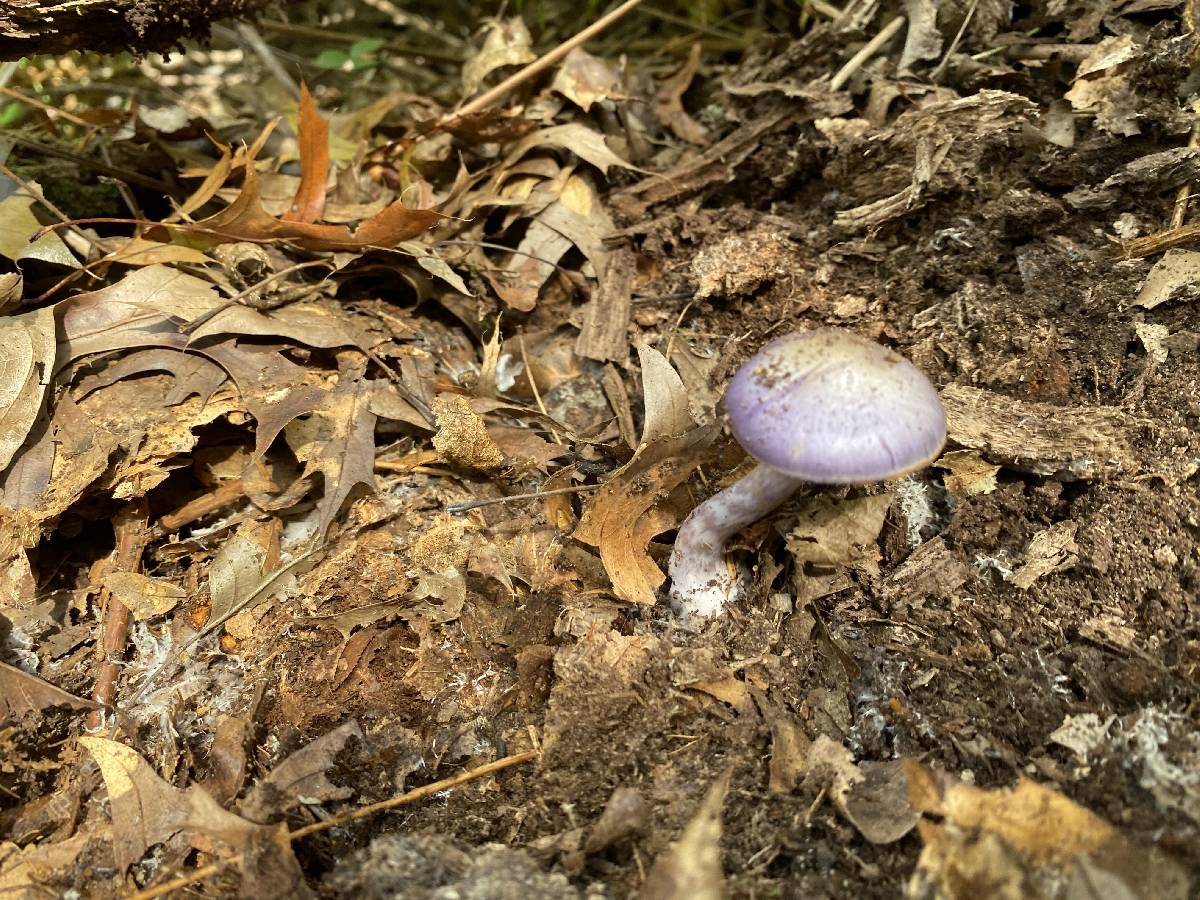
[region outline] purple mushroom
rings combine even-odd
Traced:
[[[679,529],[669,563],[672,602],[681,619],[699,619],[718,613],[734,597],[736,581],[725,561],[723,546],[734,533],[775,510],[801,483],[850,484],[886,480],[923,468],[938,456],[946,437],[946,417],[935,387],[912,363],[883,346],[841,329],[824,329],[784,336],[769,343],[735,373],[725,397],[732,433],[746,451],[760,462],[749,474],[695,508]]]

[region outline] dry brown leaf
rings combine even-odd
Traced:
[[[1197,294],[1197,287],[1200,283],[1200,252],[1180,249],[1170,249],[1155,264],[1144,280],[1134,304],[1145,309],[1152,309],[1178,296],[1194,299]]]
[[[376,415],[371,409],[372,391],[363,378],[363,359],[342,360],[337,384],[324,403],[306,419],[291,421],[285,431],[285,436],[297,459],[306,465],[299,481],[311,480],[318,472],[323,476],[324,490],[319,502],[319,535],[325,535],[345,502],[360,488],[372,493],[375,488],[374,472]]]
[[[868,841],[878,844],[892,843],[911,831],[921,816],[909,798],[903,760],[855,763],[851,751],[825,735],[819,735],[813,742],[809,751],[806,784],[825,786],[836,808]]]
[[[433,402],[433,412],[437,425],[437,431],[433,439],[433,447],[450,463],[483,471],[493,471],[504,466],[504,454],[489,435],[481,417],[473,410],[468,398],[455,394],[441,394]]]
[[[94,391],[125,379],[161,372],[168,373],[176,379],[174,385],[163,401],[165,406],[174,406],[195,395],[206,403],[229,378],[224,370],[201,355],[165,348],[156,348],[145,350],[135,350],[123,355],[99,372],[80,379],[76,382],[74,394],[80,401]]]
[[[65,873],[71,872],[75,862],[95,835],[88,832],[82,832],[66,840],[50,844],[32,845],[21,848],[8,841],[0,842],[0,895],[9,900],[40,900],[52,896],[62,896],[61,891],[65,891],[66,885],[49,886]]]
[[[44,308],[0,320],[0,472],[5,469],[24,442],[41,410],[54,362],[56,338],[54,312],[52,308]]]
[[[920,812],[942,817],[941,824],[921,820],[919,829],[924,846],[907,896],[969,900],[978,877],[985,874],[993,888],[1009,892],[998,896],[1020,896],[1030,867],[1057,870],[1058,876],[1043,871],[1041,878],[1070,876],[1081,866],[1092,866],[1120,883],[1121,893],[1103,895],[1159,900],[1181,900],[1188,895],[1188,878],[1181,868],[1158,850],[1129,843],[1107,822],[1054,790],[1022,778],[1015,787],[986,790],[926,768],[906,758],[903,763],[912,806]],[[1068,896],[1087,896],[1068,892]]]
[[[503,164],[502,169],[509,169],[531,150],[540,147],[551,146],[570,151],[597,168],[606,176],[610,167],[617,166],[637,171],[642,171],[621,158],[608,147],[602,134],[589,128],[580,121],[541,129],[523,139],[510,151]]]
[[[1010,581],[1020,589],[1027,590],[1037,580],[1045,575],[1069,569],[1078,561],[1079,556],[1075,536],[1079,524],[1071,520],[1063,520],[1035,534],[1026,549],[1023,564],[1013,572]]]
[[[329,146],[329,123],[319,113],[306,83],[302,81],[300,87],[299,110],[297,131],[301,166],[301,178],[290,208],[281,218],[285,221],[308,223],[316,222],[322,215],[325,206],[327,177],[330,159]]]
[[[290,755],[253,786],[240,807],[241,814],[252,822],[264,824],[285,813],[297,802],[320,803],[345,799],[353,794],[353,789],[335,786],[324,774],[333,766],[336,757],[352,739],[362,740],[362,732],[357,722],[351,720],[326,733]]]
[[[47,230],[31,243],[29,239],[39,232],[43,232],[43,226],[31,210],[36,200],[19,192],[0,200],[0,255],[14,261],[35,260],[78,269],[78,262],[55,230]]]
[[[74,296],[57,304],[56,308],[61,318],[61,334],[55,368],[59,369],[82,356],[122,349],[158,346],[181,346],[184,342],[174,323],[186,323],[221,306],[224,302],[210,283],[164,265],[152,265],[131,272],[115,284],[99,290]]]
[[[148,763],[134,750],[120,743],[99,737],[84,736],[77,739],[98,764],[108,790],[113,829],[113,850],[117,867],[123,873],[142,857],[150,846],[165,841],[183,829],[187,818],[187,807],[183,792],[162,780]]]
[[[100,707],[97,703],[77,697],[39,678],[13,666],[0,662],[0,717],[19,717],[31,712],[38,712],[56,706],[63,706],[74,709],[94,709]],[[5,605],[4,598],[0,596],[0,606]]]
[[[649,541],[656,535],[677,525],[683,513],[675,504],[663,503],[675,489],[685,482],[700,462],[700,451],[713,440],[719,425],[698,427],[680,437],[642,445],[638,458],[603,485],[585,503],[580,522],[574,533],[575,539],[599,548],[601,559],[617,597],[627,602],[649,605],[656,603],[656,590],[667,579],[646,551]]]
[[[997,476],[1001,467],[987,462],[978,451],[968,450],[961,450],[944,453],[935,464],[939,468],[945,469],[948,473],[943,479],[946,489],[956,496],[991,493],[997,488]]]
[[[286,241],[309,251],[359,251],[374,247],[390,249],[423,233],[443,217],[431,209],[410,209],[397,200],[361,223],[353,230],[343,224],[325,224],[276,218],[264,208],[257,171],[253,162],[261,143],[256,143],[246,153],[244,182],[238,196],[223,210],[193,224],[164,223],[148,230],[145,236],[151,239],[166,239],[176,232],[186,233],[190,242],[212,245],[237,241]],[[313,195],[300,201],[307,207],[315,201],[315,190],[302,180],[301,188]]]
[[[787,547],[799,567],[809,563],[824,567],[840,566],[865,557],[878,558],[879,552],[876,542],[881,531],[893,498],[890,493],[835,500],[823,494],[812,497],[801,508],[797,523],[787,534]]]
[[[620,93],[621,77],[616,67],[607,61],[588,53],[579,46],[567,53],[549,88],[562,94],[586,112],[596,103],[606,100],[621,100],[629,98]]]
[[[721,864],[720,843],[722,831],[721,816],[733,769],[728,769],[709,788],[697,812],[685,829],[679,840],[665,853],[658,858],[646,878],[639,895],[644,900],[722,900],[726,896],[724,872]]]
[[[701,56],[701,44],[697,42],[692,44],[688,59],[678,71],[663,83],[655,93],[655,112],[660,122],[679,138],[697,146],[703,146],[710,142],[708,130],[689,115],[683,105],[683,97],[689,88],[699,68]]]
[[[503,20],[493,20],[488,23],[488,29],[479,51],[464,63],[462,71],[463,97],[471,97],[489,73],[506,66],[521,65],[533,61],[536,57],[532,49],[532,37],[523,19],[518,16]]]
[[[184,588],[166,581],[149,577],[143,574],[127,571],[108,571],[103,576],[102,585],[109,590],[113,598],[128,608],[133,618],[139,621],[164,615],[171,610],[188,595]]]
[[[213,852],[213,840],[242,855],[243,880],[239,896],[261,899],[310,896],[283,829],[259,826],[224,810],[198,785],[182,791],[163,780],[137,752],[122,744],[103,738],[86,736],[78,739],[96,762],[107,787],[112,820],[113,850],[118,870],[123,873],[143,856],[148,848],[184,831],[192,842]]]
[[[208,584],[211,605],[210,620],[220,621],[232,612],[241,608],[241,604],[258,589],[267,573],[275,568],[278,561],[278,530],[269,525],[254,520],[242,525],[235,534],[223,541],[208,567]]]
[[[1138,124],[1138,101],[1130,68],[1143,53],[1142,49],[1134,46],[1132,37],[1127,33],[1119,36],[1107,37],[1100,41],[1078,67],[1074,84],[1065,96],[1075,111],[1095,114],[1097,125],[1110,133],[1126,137],[1139,134],[1141,130]]]

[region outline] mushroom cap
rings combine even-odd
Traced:
[[[826,484],[858,483],[889,479],[926,466],[939,454],[946,437],[946,416],[935,387],[916,366],[890,349],[843,329],[822,329],[785,336],[770,342],[736,372],[725,396],[732,432],[742,446],[759,461],[802,480]]]

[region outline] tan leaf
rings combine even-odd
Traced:
[[[39,678],[13,666],[0,662],[0,716],[11,716],[18,717],[30,712],[37,712],[56,706],[63,706],[74,709],[96,709],[99,704],[75,696]]]
[[[463,95],[468,98],[475,93],[486,76],[500,67],[525,64],[537,58],[532,49],[532,40],[529,30],[522,18],[514,17],[506,20],[494,20],[489,22],[487,32],[479,51],[464,63],[462,73]]]
[[[133,618],[140,621],[163,615],[171,611],[188,593],[180,586],[138,573],[126,571],[109,571],[103,576],[102,585],[111,592],[113,598],[128,608]]]
[[[627,602],[649,605],[656,603],[655,591],[665,580],[665,576],[645,549],[654,536],[677,525],[683,512],[675,504],[659,505],[700,465],[699,451],[713,440],[719,426],[714,424],[694,429],[684,435],[643,446],[639,458],[612,477],[585,502],[584,511],[574,535],[576,539],[599,548],[602,561],[617,597]]]
[[[1065,892],[1064,897],[1124,897],[1142,900],[1183,900],[1189,893],[1186,871],[1157,848],[1128,841],[1112,825],[1053,789],[1022,778],[1012,788],[982,789],[904,758],[903,765],[912,804],[919,811],[943,818],[940,824],[923,819],[919,830],[924,846],[910,888],[916,896],[924,886],[938,886],[937,896],[960,900],[975,896],[969,885],[978,885],[984,875],[993,892],[1004,891],[1003,896],[1022,896],[1032,877],[1041,883],[1079,883]],[[1096,894],[1097,884],[1106,888]],[[1031,865],[1042,869],[1031,873]]]
[[[1022,590],[1028,589],[1037,580],[1043,576],[1070,568],[1078,561],[1078,547],[1074,538],[1079,524],[1071,520],[1063,520],[1034,535],[1026,549],[1024,563],[1014,571],[1010,581]]]
[[[334,765],[335,758],[352,738],[362,740],[362,731],[357,722],[351,720],[314,740],[279,763],[261,780],[254,785],[239,808],[243,816],[253,822],[264,824],[288,811],[297,802],[312,803],[346,799],[353,794],[352,788],[335,786],[324,773]]]
[[[641,437],[641,445],[648,445],[681,435],[694,426],[689,408],[687,391],[678,373],[660,352],[644,344],[637,348],[642,377],[644,402],[644,424]]]
[[[53,308],[42,309],[0,320],[0,472],[5,469],[25,440],[41,409],[54,363],[56,336]]]
[[[493,471],[504,465],[504,455],[489,435],[481,417],[473,411],[468,398],[454,394],[441,394],[434,400],[433,411],[437,425],[437,431],[433,439],[433,445],[442,457],[453,464],[484,471]]]
[[[840,566],[864,557],[878,555],[877,541],[892,501],[892,494],[884,494],[834,500],[825,495],[818,495],[809,499],[801,510],[798,523],[787,535],[787,547],[799,566],[810,563],[820,566]]]
[[[510,152],[502,167],[510,168],[531,150],[538,147],[549,146],[558,147],[574,153],[607,175],[608,169],[614,166],[640,171],[611,150],[605,142],[603,135],[580,122],[575,122],[541,129],[521,140]]]
[[[938,468],[946,469],[949,473],[943,478],[946,489],[955,495],[989,494],[997,488],[997,476],[1001,467],[987,462],[978,451],[968,450],[946,452],[935,464]]]
[[[30,238],[44,228],[31,210],[36,200],[18,192],[0,200],[0,255],[11,260],[35,260],[78,269],[79,264],[55,230],[45,231],[36,241],[30,242]]]
[[[1200,283],[1200,252],[1180,249],[1170,249],[1154,265],[1146,277],[1133,304],[1146,309],[1152,309],[1177,296],[1196,297]]]
[[[727,769],[709,788],[697,812],[685,829],[679,840],[664,854],[659,857],[648,874],[639,894],[643,900],[722,900],[726,896],[724,872],[721,865],[720,842],[722,831],[722,810],[731,779],[731,769]]]
[[[90,753],[100,769],[108,791],[113,827],[113,850],[118,870],[123,873],[143,856],[147,849],[154,844],[164,842],[184,828],[188,811],[183,792],[161,779],[149,764],[133,749],[115,741],[85,735],[77,740]]]
[[[610,99],[628,99],[620,92],[621,76],[616,67],[607,61],[588,53],[579,46],[567,53],[550,86],[551,90],[559,92],[587,112],[594,103]]]

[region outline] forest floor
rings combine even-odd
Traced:
[[[16,70],[0,113],[10,134],[0,208],[0,895],[442,898],[1189,898],[1200,883],[1200,257],[1188,200],[1200,190],[1195,35],[1187,6],[1169,1],[855,3],[726,5],[720,22],[637,9],[593,41],[469,116],[453,111],[601,14],[451,21],[359,10],[358,18],[261,24],[261,56],[231,32],[169,58],[29,60]],[[666,601],[665,560],[681,518],[751,465],[724,425],[720,399],[732,372],[771,337],[826,326],[852,329],[908,356],[940,389],[950,429],[946,450],[930,468],[891,484],[803,489],[729,548],[751,575],[745,597],[697,631],[680,626]]]

